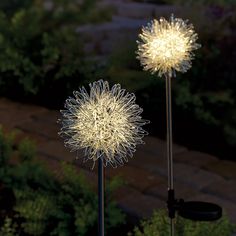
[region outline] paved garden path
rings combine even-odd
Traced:
[[[106,174],[107,178],[117,175],[122,176],[126,182],[125,186],[119,189],[116,194],[116,199],[121,207],[128,213],[133,216],[140,217],[149,217],[154,209],[165,208],[167,186],[166,143],[160,139],[148,136],[145,140],[146,144],[139,146],[137,151],[134,156],[125,166],[114,169],[106,169]],[[207,154],[194,151],[178,145],[174,145],[174,151],[175,185],[177,197],[185,198],[187,200],[196,200],[211,201],[220,204],[233,222],[236,223],[236,162],[224,161]],[[6,130],[19,129],[18,139],[27,136],[36,142],[38,155],[38,159],[45,162],[51,170],[57,172],[61,161],[73,162],[77,167],[79,171],[83,171],[90,182],[96,183],[96,167],[92,172],[90,163],[82,163],[82,154],[79,154],[79,159],[75,161],[75,153],[70,153],[64,146],[62,141],[58,136],[59,127],[56,122],[59,116],[59,112],[46,109],[41,107],[22,104],[10,101],[4,98],[0,98],[0,122]]]
[[[143,25],[145,25],[154,18],[158,18],[161,16],[169,17],[173,13],[177,14],[182,11],[182,8],[170,5],[161,5],[146,3],[141,3],[122,0],[103,0],[99,2],[98,7],[104,7],[109,9],[107,10],[113,11],[112,18],[110,21],[96,24],[90,24],[82,25],[77,28],[77,32],[80,34],[80,38],[84,40],[85,48],[86,55],[90,55],[94,56],[94,51],[98,57],[108,55],[118,48],[121,48],[131,44],[130,43],[136,41]]]

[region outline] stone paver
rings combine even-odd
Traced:
[[[25,138],[29,139],[31,141],[37,146],[41,144],[46,142],[46,140],[50,140],[42,136],[37,134],[38,133],[27,133],[27,137],[26,138],[25,132],[19,129],[14,129],[13,132],[15,137],[14,142],[14,144],[15,146],[19,144],[21,140],[22,141]],[[3,127],[4,131],[9,132],[13,131],[11,130],[13,129],[5,129],[5,126]]]
[[[58,141],[51,140],[51,141],[44,143],[38,146],[38,153],[44,155],[55,158],[55,159],[59,160],[63,161],[62,160],[66,161],[71,162],[76,159],[76,153],[72,152],[71,152],[67,149],[66,149],[62,140],[56,140]]]
[[[210,165],[215,162],[219,160],[214,156],[205,153],[194,151],[188,151],[190,152],[185,152],[179,153],[174,156],[176,162],[184,163],[186,164],[190,164],[199,167],[203,167],[209,165]]]
[[[221,181],[223,178],[220,176],[214,173],[198,168],[194,166],[184,164],[176,163],[175,162],[174,169],[174,178],[182,183],[186,184],[187,186],[191,186],[198,190],[200,190],[205,187],[216,181]]]
[[[214,163],[211,163],[205,167],[206,169],[222,176],[228,179],[236,179],[236,162],[229,161],[223,160],[222,161]]]
[[[128,194],[124,195],[120,198],[118,200],[118,205],[126,212],[133,216],[140,218],[149,218],[152,214],[155,209],[157,210],[161,208],[165,208],[167,206],[166,205],[165,201],[159,200],[159,199],[152,196],[147,195],[143,194],[136,190],[132,190],[130,187],[129,190]]]
[[[145,145],[139,145],[136,152],[133,158],[128,163],[132,166],[141,167],[151,172],[159,174],[165,176],[167,175],[166,151],[166,143],[162,140],[152,137],[146,137],[145,139],[144,137]],[[174,155],[181,153],[183,153],[187,151],[187,149],[183,147],[177,145],[173,145],[173,151]]]
[[[29,120],[33,114],[40,113],[46,111],[46,109],[41,107],[36,106],[26,105],[23,106],[19,103],[13,102],[4,98],[0,98],[0,120],[2,125],[7,128],[14,128],[18,125],[25,121]]]
[[[174,185],[175,189],[175,194],[177,199],[184,198],[182,199],[188,198],[195,195],[199,193],[195,188],[190,186],[185,186],[187,185],[175,181]],[[168,189],[167,184],[167,178],[166,181],[164,181],[146,190],[144,193],[161,199],[164,201],[166,201],[167,197],[167,193]]]
[[[202,189],[203,192],[212,194],[213,195],[217,196],[221,198],[229,200],[233,202],[235,202],[236,200],[236,180],[222,180],[220,181],[216,181],[206,187]]]
[[[145,170],[127,165],[124,165],[124,166],[113,169],[111,168],[106,171],[106,173],[109,177],[112,176],[121,176],[124,180],[125,178],[126,183],[134,188],[139,190],[141,192],[145,191],[146,189],[156,185],[162,181],[162,179],[160,176],[156,175],[153,174]]]
[[[55,124],[48,123],[44,121],[39,120],[37,121],[33,119],[32,119],[30,120],[29,120],[16,126],[16,128],[17,128],[31,134],[37,134],[46,138],[53,139],[58,139],[58,134],[57,134],[59,130],[59,125],[55,123]]]
[[[165,158],[166,156],[166,142],[160,139],[154,137],[148,136],[144,138],[145,145],[142,145],[138,146],[138,149],[141,149],[150,154],[154,154],[156,156],[161,156]],[[185,147],[174,144],[173,145],[173,152],[175,155],[181,153],[185,152],[187,150]]]
[[[47,110],[40,112],[36,112],[30,115],[29,119],[20,123],[15,126],[16,128],[25,132],[27,132],[27,134],[40,136],[46,139],[53,139],[58,140],[58,133],[60,129],[60,125],[57,122],[58,118],[60,117],[60,113],[57,111],[52,111]]]
[[[125,186],[123,186],[115,192],[114,197],[118,202],[119,206],[132,216],[139,217],[149,217],[154,209],[162,208],[166,208],[167,180],[166,142],[150,136],[145,138],[146,145],[139,145],[137,151],[125,166],[114,169],[106,168],[105,172],[107,180],[116,175],[121,175],[125,182]],[[72,153],[65,147],[62,139],[58,136],[59,126],[56,122],[59,117],[59,112],[50,110],[36,106],[24,105],[10,101],[6,99],[0,99],[0,122],[8,131],[12,128],[18,128],[18,132],[16,136],[16,143],[26,136],[36,141],[37,145],[37,159],[47,165],[50,171],[55,172],[58,178],[62,178],[60,168],[63,161],[72,163],[76,166],[79,172],[83,172],[90,183],[97,189],[97,164],[92,171],[93,162],[83,162],[83,152]],[[188,200],[195,200],[212,201],[222,206],[230,216],[232,222],[236,222],[236,163],[234,162],[220,160],[213,156],[195,151],[189,151],[185,147],[174,145],[174,167],[175,187],[176,197]]]
[[[156,173],[162,172],[167,166],[165,157],[164,157],[163,153],[160,152],[159,155],[156,155],[152,153],[148,153],[140,147],[135,153],[133,158],[129,160],[129,165],[133,166],[138,167],[142,166],[142,168],[148,171]]]
[[[46,111],[39,113],[34,114],[33,113],[32,118],[37,121],[41,121],[47,123],[53,124],[53,125],[57,124],[57,120],[62,117],[61,116],[61,115],[59,111],[51,110],[46,110]]]
[[[63,140],[58,138],[58,140],[51,140],[38,145],[37,150],[38,154],[42,155],[47,156],[56,160],[61,161],[69,162],[75,164],[78,168],[82,168],[90,171],[91,170],[93,166],[93,162],[89,161],[85,162],[84,159],[83,151],[71,152],[70,153],[70,149],[66,148],[64,145]],[[95,165],[94,172],[96,171],[96,167]]]

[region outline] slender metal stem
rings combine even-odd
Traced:
[[[174,186],[173,167],[173,157],[172,138],[172,107],[171,84],[171,77],[167,75],[166,78],[166,106],[167,126],[167,155],[168,175],[168,190],[174,190]],[[171,217],[170,221],[171,229],[171,236],[174,236],[174,221]]]
[[[170,230],[171,228],[170,235],[173,236],[175,235],[175,233],[174,220],[175,219],[170,218]]]
[[[98,203],[98,236],[104,236],[104,170],[103,159],[101,156],[98,160],[98,198],[99,196]]]
[[[168,188],[170,189],[174,189],[173,168],[173,157],[172,138],[172,105],[171,98],[172,100],[171,91],[171,78],[170,76],[166,76],[166,106],[167,124],[167,151],[168,169]]]

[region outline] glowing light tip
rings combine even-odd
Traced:
[[[184,72],[191,68],[191,61],[194,57],[193,51],[199,48],[200,44],[196,43],[198,37],[194,30],[193,24],[188,24],[188,20],[183,20],[179,18],[175,18],[172,14],[168,22],[165,18],[161,18],[158,20],[155,19],[145,27],[142,28],[142,33],[139,35],[140,41],[137,41],[138,44],[137,57],[144,68],[144,70],[149,70],[153,74],[158,72],[158,76],[162,77],[162,75],[169,76],[175,76],[175,71]]]
[[[110,88],[107,81],[100,80],[90,84],[90,92],[88,93],[84,87],[74,92],[74,98],[70,98],[66,100],[65,107],[66,109],[61,111],[63,118],[59,121],[62,125],[61,131],[59,134],[65,138],[65,145],[69,147],[73,152],[83,148],[85,152],[85,160],[91,159],[95,162],[98,158],[103,158],[105,165],[109,164],[114,167],[128,161],[128,156],[131,158],[136,149],[136,145],[143,143],[142,139],[147,133],[142,128],[142,126],[149,122],[142,119],[140,115],[142,110],[135,102],[136,97],[133,93],[129,93],[118,84],[117,84]]]

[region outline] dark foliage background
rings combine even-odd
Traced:
[[[113,9],[97,8],[95,0],[78,1],[70,0],[51,1],[46,4],[42,1],[18,1],[14,0],[8,1],[3,0],[0,5],[0,95],[12,98],[19,101],[36,103],[56,109],[61,108],[66,97],[72,94],[72,91],[80,86],[101,78],[107,79],[113,83],[117,82],[122,84],[127,90],[135,92],[139,103],[144,109],[144,117],[153,121],[149,128],[150,134],[165,138],[165,110],[164,81],[143,71],[135,57],[136,46],[134,41],[119,42],[111,56],[104,61],[96,60],[96,52],[88,58],[84,49],[83,36],[75,30],[80,25],[89,22],[95,24],[111,19]],[[173,81],[174,141],[194,149],[212,153],[222,158],[233,159],[236,148],[236,110],[235,106],[236,96],[235,63],[236,54],[235,43],[236,10],[234,1],[218,0],[219,1],[203,0],[197,2],[193,1],[169,0],[161,4],[175,4],[183,9],[181,18],[189,18],[196,27],[202,47],[197,53],[192,69],[185,74],[179,74]],[[158,0],[151,3],[160,3]]]

